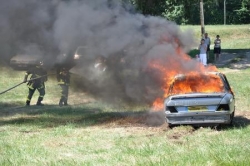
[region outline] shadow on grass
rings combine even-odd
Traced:
[[[121,126],[136,127],[140,126],[149,127],[153,127],[162,126],[165,122],[165,112],[159,112],[139,111],[135,112],[130,110],[126,110],[118,111],[113,109],[108,112],[100,108],[91,106],[78,106],[80,107],[72,106],[60,107],[56,105],[45,105],[47,106],[13,107],[8,107],[0,112],[0,116],[5,118],[0,118],[0,126],[9,125],[23,125],[38,126],[44,128],[54,127],[68,125],[72,125],[76,127],[99,126],[97,125],[108,126]],[[250,124],[250,120],[243,115],[235,116],[232,126],[224,125],[218,130],[226,130],[234,128],[242,128],[246,127]],[[2,105],[3,106],[0,102],[0,109]]]
[[[221,52],[235,53],[237,54],[238,53],[245,53],[250,51],[250,49],[222,49]]]
[[[222,67],[222,68],[227,67],[231,69],[245,69],[250,67],[250,49],[222,49],[221,52],[221,56],[219,61],[215,62],[214,60],[214,56],[213,49],[211,49],[209,53],[208,64],[213,64],[217,67],[219,68]],[[196,54],[199,54],[199,52],[197,49],[193,49],[187,54],[191,56],[190,57],[194,58]]]
[[[250,49],[223,49],[222,47],[221,52],[222,53],[224,52],[234,54],[239,54],[243,53],[250,52]],[[196,49],[192,49],[194,50],[190,50],[188,53],[188,55],[189,55],[194,58],[197,53],[198,55],[199,51]],[[213,58],[213,53],[214,51],[212,47],[211,50],[209,52],[209,59],[212,58]]]
[[[35,106],[29,107],[21,107],[16,109],[0,120],[0,126],[7,125],[23,125],[38,126],[44,128],[61,126],[62,125],[72,125],[76,127],[96,126],[100,125],[105,126],[105,125],[110,126],[127,126],[131,127],[144,126],[159,126],[165,123],[165,117],[163,112],[157,112],[139,111],[135,112],[131,111],[125,111],[117,112],[119,111],[105,112],[99,108],[77,107],[71,107],[47,106],[43,107]]]
[[[247,118],[243,116],[235,116],[233,121],[232,125],[223,125],[218,128],[218,130],[229,130],[235,128],[244,128],[250,125],[250,119]]]
[[[19,102],[12,103],[6,102],[0,102],[0,109],[2,110],[3,109],[15,107],[21,107],[19,106],[23,103]]]
[[[233,127],[239,128],[243,128],[248,126],[249,124],[250,126],[250,119],[247,118],[243,116],[235,116],[233,123]]]

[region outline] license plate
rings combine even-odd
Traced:
[[[189,106],[188,109],[188,111],[192,112],[199,111],[207,111],[207,107],[205,106]]]

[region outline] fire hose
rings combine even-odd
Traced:
[[[55,73],[51,74],[49,74],[41,76],[36,78],[30,79],[24,82],[23,80],[21,83],[20,83],[4,91],[0,92],[0,96],[1,95],[19,86],[23,84],[24,83],[38,79],[43,78],[41,77],[45,77],[49,75],[55,75]]]

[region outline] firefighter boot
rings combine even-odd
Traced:
[[[63,105],[63,99],[60,99],[59,104],[60,107],[64,106]]]
[[[26,102],[26,106],[30,106],[30,101],[28,99]]]
[[[68,105],[67,100],[66,98],[64,101],[64,106],[67,106]]]
[[[43,106],[45,105],[41,103],[41,102],[43,98],[39,97],[37,102],[36,105],[39,106]]]

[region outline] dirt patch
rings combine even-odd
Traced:
[[[165,116],[160,112],[155,113],[153,112],[147,112],[149,113],[139,114],[134,114],[136,115],[131,114],[122,116],[118,118],[111,118],[107,119],[98,125],[101,127],[108,128],[127,128],[128,132],[142,132],[144,131],[151,132],[151,134],[158,134],[162,133],[167,132],[167,136],[168,140],[172,140],[174,142],[179,144],[183,143],[182,138],[185,136],[191,135],[200,130],[207,128],[206,126],[204,127],[186,125],[184,126],[178,126],[173,128],[169,128],[168,125],[165,120]],[[233,126],[224,125],[221,127],[208,127],[215,131],[216,131],[216,135],[220,133],[220,131],[226,130],[229,128],[238,128],[247,127],[250,123],[250,112],[237,112],[236,110],[236,114],[234,119]],[[151,136],[150,134],[147,136]]]
[[[179,139],[184,136],[189,135],[195,132],[195,128],[194,128],[191,126],[184,126],[186,127],[178,128],[174,128],[172,134],[171,132],[168,136],[169,139]]]
[[[109,127],[113,126],[128,127],[160,127],[165,124],[165,117],[164,112],[158,111],[160,112],[151,112],[135,113],[127,112],[117,113],[117,115],[112,115],[100,120],[99,126],[100,125],[104,125]]]
[[[242,116],[248,119],[250,119],[250,111],[236,111],[235,116],[237,117],[238,116]]]

